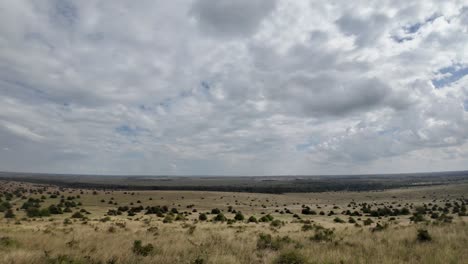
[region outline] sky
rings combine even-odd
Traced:
[[[221,0],[140,1],[0,0],[0,171],[94,174],[206,175],[292,175],[386,173],[463,170],[468,168],[468,1],[408,0],[379,1]]]

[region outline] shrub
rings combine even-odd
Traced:
[[[240,212],[237,212],[234,218],[235,220],[239,221],[243,221],[245,218],[243,214],[239,211]]]
[[[55,205],[50,205],[48,209],[51,215],[52,214],[61,214],[63,213],[60,207],[59,207]]]
[[[260,233],[258,238],[257,241],[257,249],[263,249],[272,248],[272,236],[269,234]]]
[[[381,225],[380,223],[377,223],[375,227],[373,229],[372,227],[372,232],[375,232],[382,231],[388,227],[388,224]]]
[[[200,221],[206,221],[207,219],[207,215],[205,213],[201,213],[198,218]]]
[[[111,220],[112,219],[108,216],[104,217],[99,220],[102,222],[107,222]]]
[[[338,217],[335,217],[333,221],[337,223],[344,223],[346,222],[342,219]]]
[[[11,209],[12,207],[10,203],[5,201],[6,202],[0,202],[0,212],[4,212],[8,209]]]
[[[225,216],[221,213],[218,213],[214,219],[212,220],[219,222],[223,222],[227,220]]]
[[[211,210],[211,214],[219,214],[222,212],[217,208],[215,208]]]
[[[19,242],[7,236],[3,237],[0,237],[0,249],[1,247],[6,248],[13,247],[17,247],[19,246]]]
[[[204,259],[200,257],[198,257],[191,263],[194,264],[204,264],[206,263]]]
[[[193,235],[193,233],[194,233],[196,229],[196,225],[190,225],[187,232],[189,235]]]
[[[4,217],[7,218],[15,218],[15,214],[13,213],[12,209],[9,209],[5,212]]]
[[[40,209],[36,207],[31,207],[26,210],[27,216],[33,218],[33,217],[37,217],[50,216],[50,211],[49,213],[48,209]]]
[[[264,249],[279,250],[283,245],[291,242],[292,240],[287,236],[282,237],[276,236],[278,237],[274,238],[269,234],[260,233],[258,238],[257,241],[257,249],[261,250]]]
[[[169,214],[168,215],[167,214],[163,220],[163,223],[172,223],[173,219],[173,216]]]
[[[369,218],[363,221],[364,226],[365,225],[372,225],[370,224],[374,223],[372,219]]]
[[[275,264],[303,264],[307,263],[307,261],[305,257],[298,252],[296,251],[288,251],[280,254],[273,262]]]
[[[410,217],[410,220],[414,222],[420,222],[425,221],[424,215],[423,215],[420,213],[414,213],[413,216]]]
[[[275,220],[273,220],[270,224],[271,227],[279,228],[280,227],[283,225],[283,222],[277,219]]]
[[[252,223],[258,223],[258,221],[256,217],[255,216],[251,216],[248,218],[248,222],[250,223],[254,222]]]
[[[320,228],[317,227],[314,235],[311,237],[309,238],[313,241],[322,242],[329,242],[333,240],[334,236],[334,229]]]
[[[153,244],[149,243],[147,245],[143,246],[141,240],[135,240],[133,244],[133,246],[132,250],[134,254],[143,256],[147,256],[153,252],[154,250]]]
[[[258,220],[261,222],[269,222],[273,220],[275,218],[269,214],[267,215],[263,216]]]
[[[80,218],[81,219],[86,217],[82,214],[83,213],[78,212],[76,212],[70,217],[73,218]]]
[[[313,210],[311,210],[311,208],[307,206],[308,207],[303,208],[301,212],[302,214],[309,215],[316,215],[317,213]]]
[[[423,229],[419,229],[417,232],[417,241],[422,242],[428,242],[432,240],[432,238],[428,231],[429,230]]]

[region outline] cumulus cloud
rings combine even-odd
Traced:
[[[235,1],[141,1],[131,5],[124,1],[45,1],[37,2],[24,0],[0,4],[0,170],[54,172],[144,174],[209,174],[226,175],[360,173],[466,169],[468,124],[468,54],[464,52],[467,41],[467,3],[431,1],[337,1],[332,2],[279,0]]]
[[[223,37],[231,37],[248,36],[256,32],[264,18],[268,16],[274,9],[276,5],[276,0],[242,0],[236,1],[222,0],[218,1],[202,0],[195,0],[192,5],[191,13],[196,20],[201,30],[214,36]]]

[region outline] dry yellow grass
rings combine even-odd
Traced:
[[[113,222],[104,223],[91,221],[84,225],[80,221],[64,227],[59,221],[51,222],[45,221],[25,222],[20,225],[4,223],[0,231],[1,237],[9,237],[15,242],[12,246],[1,246],[0,263],[53,263],[62,256],[68,256],[61,260],[74,261],[70,263],[109,263],[114,260],[118,263],[192,263],[198,256],[207,263],[272,263],[273,259],[282,251],[295,250],[304,256],[312,263],[465,263],[468,258],[468,227],[465,222],[458,221],[451,224],[424,226],[433,237],[433,241],[425,243],[417,242],[416,235],[419,225],[403,226],[392,226],[380,232],[372,232],[367,228],[360,228],[349,226],[337,230],[335,239],[331,242],[316,242],[309,239],[314,232],[310,231],[302,232],[300,223],[290,223],[278,230],[272,230],[268,224],[232,224],[198,223],[193,234],[189,234],[188,228],[184,228],[182,223],[163,224],[160,220],[147,223],[125,220],[126,228],[117,227],[115,232],[108,231]],[[275,236],[288,236],[292,239],[278,251],[256,249],[258,233],[269,233]],[[132,251],[133,240],[142,240],[143,244],[150,243],[155,247],[154,254],[145,257],[135,255]]]
[[[340,213],[350,201],[384,203],[427,203],[436,199],[438,203],[467,194],[467,185],[455,185],[393,190],[383,192],[290,194],[278,195],[238,193],[156,191],[139,191],[134,194],[121,192],[100,192],[94,196],[90,190],[68,190],[61,192],[66,196],[80,194],[81,207],[91,212],[87,221],[73,220],[71,224],[64,225],[64,220],[69,214],[35,219],[11,220],[0,218],[0,263],[193,263],[272,263],[282,252],[294,252],[305,257],[308,263],[468,263],[468,217],[455,217],[453,223],[437,224],[410,224],[407,217],[399,217],[394,221],[385,218],[373,220],[389,224],[388,228],[378,232],[371,231],[372,226],[357,227],[350,223],[339,224],[333,222],[334,216],[300,216],[326,227],[336,229],[333,241],[319,242],[309,239],[316,231],[301,231],[303,223],[295,222],[291,215],[275,213],[276,209],[288,208],[299,214],[302,203],[319,208],[329,211],[334,206],[340,207]],[[281,228],[273,228],[267,223],[236,223],[232,224],[196,221],[197,213],[189,216],[188,220],[166,223],[156,216],[139,214],[135,217],[117,216],[106,222],[99,221],[109,209],[117,207],[107,203],[112,196],[119,205],[166,205],[189,211],[186,206],[194,203],[199,213],[217,207],[226,211],[228,204],[243,212],[246,216],[270,213],[276,218],[286,222]],[[257,248],[257,241],[260,233],[289,238],[288,242],[282,243],[278,250]],[[144,245],[151,243],[155,250],[148,256],[141,256],[134,253],[132,249],[134,240],[141,240]],[[418,242],[415,237],[419,228],[427,229],[433,238],[431,242]],[[17,219],[23,218],[25,214],[17,210]],[[53,199],[46,199],[45,205],[56,203]],[[16,207],[21,206],[23,200],[16,200]],[[339,215],[346,221],[347,216]],[[233,214],[225,214],[231,219]],[[101,198],[107,202],[101,203]]]

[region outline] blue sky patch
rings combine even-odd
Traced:
[[[438,73],[445,75],[441,78],[432,80],[433,85],[438,89],[442,88],[452,83],[457,81],[462,78],[466,75],[468,75],[468,67],[463,67],[460,65],[453,65],[455,66],[451,66],[440,69]]]
[[[123,125],[116,127],[115,130],[118,133],[125,136],[136,136],[142,132],[146,131],[148,130],[138,127],[132,127],[128,125]]]

